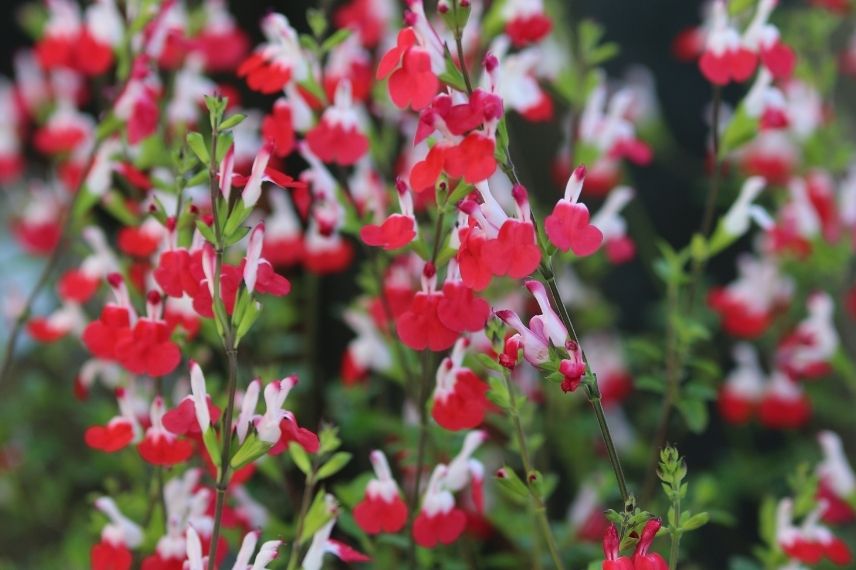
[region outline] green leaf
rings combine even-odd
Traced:
[[[225,246],[228,247],[233,245],[239,242],[250,232],[251,228],[248,226],[240,226],[232,232],[225,237]]]
[[[241,224],[249,217],[253,210],[253,208],[244,206],[243,200],[236,201],[232,211],[229,215],[223,229],[224,236],[230,236],[236,232]]]
[[[320,38],[324,35],[328,27],[328,20],[323,10],[311,8],[307,10],[306,16],[309,27],[315,37]]]
[[[216,243],[216,237],[213,228],[200,219],[197,219],[196,226],[200,233],[209,243],[214,244]]]
[[[220,129],[223,130],[234,128],[240,124],[246,119],[246,115],[241,113],[237,113],[224,119],[220,126]]]
[[[327,52],[346,41],[351,36],[351,30],[347,28],[343,28],[338,30],[330,36],[322,43],[321,48],[322,52]]]
[[[264,456],[270,449],[272,445],[259,439],[255,432],[251,432],[244,441],[240,448],[237,450],[230,460],[230,466],[233,470],[237,470],[250,463]]]
[[[454,62],[450,54],[447,49],[445,60],[446,65],[445,70],[437,77],[443,82],[449,85],[455,89],[462,92],[466,92],[466,83],[461,71]]]
[[[191,132],[187,134],[187,144],[203,164],[209,164],[210,156],[204,139],[201,133],[197,132]]]
[[[475,355],[476,360],[483,366],[488,369],[496,371],[502,373],[505,371],[504,367],[500,364],[493,358],[486,354],[482,353],[479,353]]]
[[[495,480],[499,489],[505,492],[508,497],[519,502],[523,502],[529,499],[529,491],[525,483],[519,477],[513,469],[506,465],[497,471]]]
[[[201,170],[191,177],[187,182],[187,186],[192,187],[200,185],[207,183],[209,173],[207,168]]]
[[[728,5],[728,9],[729,15],[734,16],[748,10],[754,6],[756,0],[731,0],[727,3]]]
[[[679,402],[677,406],[685,420],[689,429],[695,433],[699,433],[703,432],[707,425],[709,417],[706,404],[701,400],[690,398],[685,398]]]
[[[298,543],[301,544],[311,537],[323,526],[331,519],[332,515],[329,511],[326,504],[326,493],[322,490],[316,494],[304,520],[304,526],[301,534],[298,538]]]
[[[748,116],[744,105],[740,105],[737,110],[731,118],[722,135],[718,156],[721,159],[747,142],[754,138],[759,131],[759,120]]]
[[[645,375],[638,378],[634,383],[636,388],[656,393],[665,393],[665,379],[659,376]]]
[[[316,480],[322,480],[331,476],[337,473],[349,463],[352,457],[352,454],[348,452],[337,452],[323,465],[318,470]]]
[[[218,135],[217,142],[217,152],[216,161],[218,164],[223,161],[224,158],[229,149],[232,145],[233,141],[233,134],[229,130]]]
[[[325,425],[321,430],[319,437],[319,447],[318,454],[326,454],[337,450],[341,446],[341,441],[338,435],[338,428],[331,425]]]
[[[311,463],[308,455],[302,446],[295,442],[289,442],[289,452],[291,457],[295,464],[307,477],[311,471]]]
[[[203,434],[203,441],[213,464],[219,469],[221,462],[221,456],[218,438],[215,430],[209,427]]]
[[[250,302],[247,307],[245,312],[237,328],[236,335],[239,342],[244,337],[258,318],[261,312],[261,303],[257,302]]]
[[[507,388],[503,380],[495,376],[490,376],[488,379],[488,383],[490,388],[487,396],[496,405],[504,409],[508,409],[510,405],[510,396]]]
[[[691,516],[687,520],[683,521],[681,525],[681,529],[685,531],[690,531],[699,528],[709,522],[710,518],[708,513],[702,512]]]

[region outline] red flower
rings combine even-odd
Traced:
[[[368,534],[391,533],[397,533],[404,527],[407,521],[407,506],[401,497],[397,495],[389,501],[385,501],[381,496],[373,497],[367,493],[364,499],[354,507],[353,516],[362,530]]]
[[[414,192],[421,192],[434,189],[436,182],[442,171],[445,160],[445,148],[438,144],[431,148],[424,159],[414,164],[409,175],[409,183]]]
[[[104,426],[93,426],[88,428],[84,435],[85,443],[90,447],[108,453],[112,453],[125,448],[133,440],[134,434],[133,425],[131,421],[123,417],[115,417]]]
[[[490,314],[490,306],[485,300],[476,296],[471,288],[460,281],[448,281],[443,285],[442,297],[437,307],[437,315],[440,321],[448,328],[457,332],[477,332],[483,329]]]
[[[526,277],[536,270],[541,260],[541,252],[536,242],[534,224],[508,218],[503,224],[499,231],[497,238],[488,241],[484,246],[484,261],[493,274],[499,276],[506,275],[512,278],[517,279]]]
[[[438,306],[443,297],[441,293],[434,293],[418,292],[413,298],[408,309],[396,319],[396,329],[400,336],[403,343],[414,350],[428,349],[434,351],[441,351],[450,348],[456,340],[458,333],[444,325],[437,315]]]
[[[447,512],[439,512],[430,516],[424,510],[415,518],[413,526],[413,536],[416,543],[420,546],[427,548],[432,548],[439,544],[450,545],[458,539],[465,529],[467,520],[463,509],[453,508]]]
[[[411,242],[416,237],[415,223],[412,217],[400,214],[391,214],[381,225],[371,224],[367,225],[360,229],[360,237],[366,245],[378,247],[382,247],[386,250],[394,250],[405,246]]]
[[[105,73],[112,65],[114,61],[113,49],[109,44],[98,41],[88,30],[84,29],[77,39],[75,46],[74,55],[75,68],[83,74],[91,76],[96,76]]]
[[[396,46],[392,48],[384,55],[379,64],[376,75],[376,79],[383,79],[389,76],[389,93],[394,104],[401,109],[405,109],[409,106],[416,110],[423,108],[431,102],[439,87],[439,81],[431,69],[431,58],[429,52],[424,48],[417,46],[417,36],[413,28],[408,27],[401,30],[398,35]]]
[[[152,425],[147,429],[143,441],[136,447],[140,455],[147,463],[158,466],[171,466],[186,461],[192,455],[193,447],[190,441],[178,438],[163,426],[164,406],[161,397],[157,396],[153,402],[150,414]]]
[[[88,350],[96,357],[107,360],[116,360],[116,346],[119,341],[130,329],[130,316],[128,308],[112,304],[107,304],[103,308],[99,319],[90,323],[83,332],[82,339]]]
[[[181,361],[181,354],[178,346],[169,339],[169,330],[165,321],[146,318],[140,318],[132,329],[123,330],[115,345],[116,360],[129,371],[136,374],[146,374],[154,377],[163,376],[173,371]]]
[[[194,406],[194,401],[192,396],[188,395],[175,407],[166,412],[163,417],[163,426],[170,432],[176,435],[199,434],[201,433]],[[214,404],[209,396],[206,397],[211,423],[216,425],[220,416],[220,409]]]
[[[603,234],[597,227],[591,224],[588,209],[585,205],[577,203],[569,203],[561,199],[556,205],[552,213],[545,218],[544,227],[548,237],[553,244],[562,251],[572,250],[577,256],[588,256],[597,251],[603,240]]]
[[[578,202],[587,172],[584,166],[578,166],[573,172],[567,181],[563,198],[558,201],[552,213],[545,218],[544,229],[551,243],[564,252],[571,250],[578,256],[587,256],[593,254],[600,246],[604,237],[602,231],[590,223],[590,217],[588,209],[584,204]]]
[[[401,497],[399,488],[392,476],[386,457],[381,451],[376,450],[371,453],[370,457],[376,477],[368,482],[363,500],[356,505],[353,511],[353,516],[362,530],[368,534],[391,533],[399,532],[405,525],[407,521],[407,506]]]
[[[353,165],[368,152],[369,142],[359,125],[359,118],[353,106],[351,91],[351,83],[347,80],[343,80],[338,85],[335,97],[335,104],[324,112],[318,124],[307,133],[306,140],[311,151],[325,163],[336,163],[343,166]]]
[[[496,170],[496,160],[494,155],[495,143],[493,139],[477,132],[468,134],[458,145],[444,149],[444,169],[451,178],[463,178],[465,182],[472,184],[485,180],[491,176]]]
[[[751,306],[730,295],[726,288],[715,288],[710,291],[708,298],[708,305],[719,314],[722,322],[723,329],[729,334],[739,338],[752,339],[760,337],[769,327],[773,319],[772,312],[753,310]]]
[[[509,37],[515,47],[523,47],[529,44],[535,43],[546,37],[550,32],[552,28],[552,23],[549,17],[542,13],[536,13],[528,15],[518,15],[505,24],[505,32]]]
[[[121,229],[118,236],[118,246],[121,251],[129,255],[139,257],[148,257],[154,253],[159,245],[162,237],[163,232],[151,225],[145,224],[140,227],[126,227]]]
[[[279,441],[268,451],[272,455],[278,455],[287,449],[290,442],[296,442],[309,453],[317,453],[320,443],[318,436],[310,430],[299,426],[296,420],[289,414],[284,417],[280,422],[280,431],[281,435]]]
[[[786,80],[792,76],[796,63],[796,56],[792,48],[778,40],[769,45],[762,45],[760,51],[760,58],[763,65],[768,69],[775,79]]]
[[[86,271],[79,269],[70,269],[63,274],[58,283],[58,292],[61,298],[67,301],[74,301],[80,303],[84,303],[89,300],[96,291],[100,282],[99,277],[88,274]]]
[[[264,139],[273,142],[273,154],[279,157],[284,157],[291,153],[295,145],[295,137],[292,119],[292,114],[291,107],[287,100],[280,98],[274,104],[273,109],[271,114],[265,116],[262,123],[262,135]]]
[[[713,84],[722,86],[727,84],[731,81],[743,82],[750,78],[754,72],[757,65],[757,57],[755,53],[743,46],[718,53],[711,50],[706,50],[699,60],[699,67],[704,76]]]
[[[192,297],[198,292],[200,279],[191,269],[192,263],[201,263],[201,250],[197,251],[196,260],[192,259],[189,251],[183,248],[164,251],[161,255],[157,266],[153,272],[153,277],[163,291],[170,297],[181,298],[185,293]]]
[[[488,260],[486,245],[488,241],[483,231],[477,227],[466,227],[459,230],[460,245],[456,257],[464,284],[476,291],[481,291],[489,285],[493,276]]]
[[[129,549],[123,544],[114,544],[107,540],[102,539],[102,541],[92,547],[90,554],[91,560],[91,570],[130,570],[133,562],[132,555]]]
[[[468,368],[462,368],[454,367],[448,370],[443,370],[447,365],[445,360],[438,372],[437,387],[434,392],[434,399],[431,412],[432,416],[439,425],[448,430],[455,431],[474,428],[480,425],[490,404],[487,398],[488,386]]]

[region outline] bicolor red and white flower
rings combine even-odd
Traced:
[[[368,534],[389,533],[397,533],[406,526],[408,510],[398,486],[392,475],[386,456],[379,450],[373,450],[370,455],[370,459],[376,478],[371,479],[366,488],[364,498],[354,507],[353,514],[355,520],[362,530]]]

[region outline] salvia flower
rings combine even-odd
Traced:
[[[820,479],[819,483],[818,498],[826,504],[822,514],[824,521],[833,524],[852,522],[856,517],[856,513],[850,502],[856,494],[856,476],[845,454],[841,438],[835,433],[831,431],[822,431],[817,437],[823,453],[823,458],[816,468],[816,472]]]
[[[405,525],[407,521],[407,507],[401,496],[400,490],[392,475],[386,456],[379,450],[373,450],[370,455],[370,460],[376,476],[368,482],[363,500],[354,507],[353,516],[362,530],[368,534],[377,534],[382,532],[391,533],[399,532]]]
[[[368,557],[345,544],[330,538],[331,532],[337,521],[339,510],[338,504],[332,495],[326,494],[325,499],[325,508],[331,519],[314,533],[309,547],[304,557],[302,564],[303,570],[321,570],[323,563],[324,554],[331,553],[344,562],[362,562],[369,561]]]
[[[544,223],[544,229],[551,243],[562,251],[572,250],[577,256],[587,256],[597,251],[603,240],[603,233],[599,228],[590,222],[590,215],[588,209],[585,205],[578,202],[582,190],[586,171],[584,166],[580,166],[574,172],[566,185],[564,197],[557,202],[551,214],[546,217]]]

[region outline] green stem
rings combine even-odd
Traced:
[[[661,407],[654,438],[652,444],[646,477],[642,489],[641,500],[644,505],[652,497],[656,487],[657,476],[656,471],[661,449],[665,445],[668,435],[668,430],[672,409],[679,395],[680,387],[680,371],[682,366],[678,352],[677,337],[674,325],[674,312],[679,309],[678,304],[679,300],[677,286],[673,284],[668,284],[667,297],[668,310],[666,330],[666,392]]]
[[[300,542],[305,524],[305,519],[309,509],[315,485],[315,472],[313,466],[313,470],[307,477],[306,484],[301,502],[301,506],[296,523],[295,534],[292,548],[290,552],[287,570],[293,570],[297,567],[300,550]]]
[[[644,503],[651,498],[656,486],[656,467],[660,449],[664,446],[668,437],[669,423],[673,407],[679,398],[680,388],[680,378],[684,357],[679,349],[673,321],[676,311],[680,310],[680,297],[677,285],[670,283],[667,290],[668,300],[667,331],[666,374],[667,391],[662,404],[654,438],[652,442],[651,457],[641,497]],[[713,93],[712,126],[712,150],[714,162],[710,188],[707,195],[699,234],[708,239],[713,223],[713,217],[720,189],[721,163],[719,156],[720,146],[719,121],[722,95],[721,87],[715,85]],[[708,256],[694,257],[687,296],[687,314],[693,314],[706,262]]]
[[[594,382],[587,382],[585,386],[588,399],[594,411],[613,471],[623,501],[626,508],[633,500],[628,488],[625,477],[603,409],[599,387],[595,378]],[[554,273],[551,267],[542,264],[541,272],[549,290],[554,304],[563,323],[580,349],[587,372],[594,376],[567,310],[557,286]]]
[[[418,387],[417,403],[419,411],[419,435],[417,451],[417,459],[414,484],[408,502],[408,507],[411,514],[410,528],[418,513],[418,503],[424,468],[428,436],[428,415],[426,411],[429,388],[435,368],[433,354],[428,348],[422,351],[422,373]],[[409,566],[416,569],[416,545],[411,531],[408,548]]]
[[[503,377],[509,397],[509,415],[514,428],[522,462],[525,471],[524,475],[534,507],[535,516],[538,522],[542,537],[547,546],[556,569],[563,570],[564,566],[554,537],[550,526],[546,511],[546,506],[534,485],[532,477],[535,473],[529,453],[525,433],[520,419],[514,387],[511,382],[509,371],[503,370]]]
[[[681,530],[674,530],[671,535],[671,542],[669,560],[669,570],[676,570],[679,557],[679,551],[681,536]],[[681,518],[680,501],[680,493],[675,493],[673,503],[673,508],[675,515],[675,520],[679,522]]]
[[[83,187],[94,164],[104,139],[99,137],[92,150],[71,201],[63,213],[60,236],[33,287],[28,295],[22,308],[9,331],[2,362],[0,366],[0,385],[4,384],[11,370],[18,339],[26,322],[31,314],[32,308],[38,296],[47,284],[63,255],[64,250],[70,241],[70,233],[74,223],[74,214],[79,200],[83,192]]]
[[[208,562],[208,570],[214,570],[216,561],[216,550],[219,539],[224,505],[228,488],[232,438],[232,424],[237,386],[238,365],[235,332],[230,319],[226,318],[222,323],[223,333],[222,341],[227,360],[228,373],[227,386],[227,402],[221,425],[222,446],[218,480],[216,486],[216,496],[214,522],[209,551],[211,555]],[[220,130],[214,125],[210,152],[209,171],[209,190],[214,217],[216,244],[215,270],[213,280],[212,304],[215,305],[214,318],[219,319],[219,315],[227,315],[225,305],[220,293],[220,284],[225,243],[222,233],[222,225],[218,215],[217,202],[219,191],[217,180],[217,141]]]

